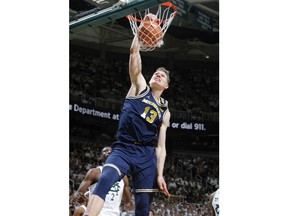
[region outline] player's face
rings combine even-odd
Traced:
[[[168,78],[166,73],[160,70],[157,70],[153,75],[150,80],[149,83],[151,86],[156,85],[162,87],[163,89],[164,90],[168,88]]]
[[[107,161],[106,160],[111,153],[112,150],[111,147],[104,147],[102,150],[101,157],[103,161]]]

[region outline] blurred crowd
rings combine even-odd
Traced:
[[[70,96],[85,104],[95,104],[95,98],[101,98],[110,99],[116,101],[122,101],[130,87],[130,81],[128,73],[128,66],[129,58],[127,57],[106,59],[105,62],[99,55],[92,53],[82,52],[74,48],[70,55]],[[195,117],[200,116],[203,112],[210,113],[219,111],[219,76],[218,67],[212,67],[196,65],[188,65],[175,61],[173,68],[166,67],[170,70],[172,88],[171,86],[162,96],[168,100],[170,109],[189,112],[193,113]],[[152,63],[148,65],[147,61],[143,61],[143,74],[147,81],[158,67],[166,65]]]
[[[210,206],[208,202],[208,195],[219,188],[219,159],[218,155],[208,154],[198,154],[191,152],[176,152],[171,155],[167,155],[165,164],[164,173],[168,189],[172,197],[168,198],[158,192],[150,208],[154,211],[155,215],[203,215],[210,216]],[[79,204],[72,199],[72,194],[77,190],[87,171],[93,167],[97,167],[100,163],[99,152],[104,146],[96,143],[92,144],[84,144],[71,144],[70,148],[69,163],[70,208],[75,209]],[[133,184],[129,175],[130,187],[133,191]],[[133,215],[133,212],[129,214],[126,211],[125,215]],[[125,209],[122,209],[124,216]]]

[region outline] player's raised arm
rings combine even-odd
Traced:
[[[142,64],[139,47],[139,44],[137,36],[135,36],[131,45],[130,50],[129,70],[130,79],[131,83],[131,87],[129,91],[127,96],[137,96],[142,91],[146,88],[146,81],[142,74]]]

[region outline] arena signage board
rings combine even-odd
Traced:
[[[174,0],[170,1],[172,3],[176,6],[177,10],[177,15],[182,18],[185,19],[187,19],[187,10],[188,6],[186,2],[183,0]]]
[[[196,25],[201,29],[208,32],[212,32],[213,30],[213,24],[212,17],[211,17],[202,11],[196,8],[193,8],[194,13],[196,18]]]
[[[89,117],[90,116],[98,118],[103,118],[101,119],[106,120],[119,121],[120,113],[120,111],[118,112],[112,110],[106,109],[100,107],[96,107],[92,108],[88,106],[80,104],[74,103],[73,103],[69,105],[69,110],[75,114],[81,115]],[[172,116],[171,118],[169,127],[172,129],[179,130],[195,131],[202,132],[208,132],[208,133],[216,131],[218,127],[216,123],[211,123],[195,121],[191,122],[186,121],[179,119],[174,119]]]
[[[90,4],[91,4],[98,7],[100,9],[104,9],[112,6],[118,2],[120,0],[84,0],[87,2]]]

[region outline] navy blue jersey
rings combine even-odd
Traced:
[[[159,130],[163,120],[163,117],[168,109],[168,102],[161,97],[161,103],[158,103],[154,98],[151,90],[148,85],[146,88],[140,95],[132,97],[126,97],[120,117],[117,135],[117,140],[128,143],[147,145],[155,145],[158,141],[158,136]]]

